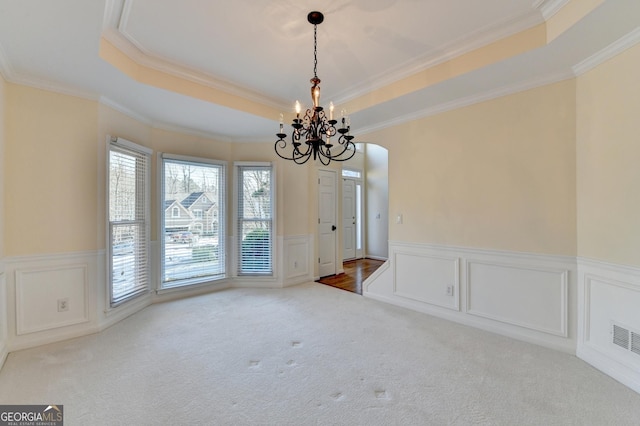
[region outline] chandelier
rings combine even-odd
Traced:
[[[314,10],[308,14],[307,19],[314,27],[314,75],[311,81],[311,97],[313,101],[313,107],[306,110],[301,119],[301,104],[296,100],[296,116],[291,125],[293,129],[290,142],[285,139],[287,135],[284,130],[283,114],[280,114],[279,133],[275,134],[278,138],[275,144],[275,150],[278,156],[286,160],[292,160],[298,164],[304,164],[312,158],[317,159],[325,166],[332,161],[345,161],[353,157],[356,151],[355,145],[351,140],[355,137],[350,134],[350,120],[345,110],[342,110],[341,123],[337,128],[338,121],[333,118],[334,106],[330,102],[328,118],[320,102],[320,80],[317,75],[317,26],[324,21],[323,13]]]

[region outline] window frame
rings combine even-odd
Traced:
[[[233,225],[233,230],[235,235],[233,238],[234,244],[232,264],[233,276],[238,278],[247,279],[275,279],[277,276],[276,270],[277,260],[276,250],[277,220],[277,185],[276,178],[277,174],[276,163],[272,162],[234,162],[233,173],[233,206],[234,210]],[[269,273],[243,273],[240,269],[240,261],[242,245],[242,234],[240,231],[240,187],[241,183],[240,178],[240,172],[241,168],[269,168],[270,172],[270,189],[271,225],[270,256],[271,260]]]
[[[220,252],[223,257],[221,263],[223,270],[222,274],[199,277],[194,277],[177,280],[170,285],[164,285],[166,238],[165,223],[167,216],[164,208],[159,209],[158,231],[159,249],[159,263],[156,290],[158,294],[186,289],[219,282],[229,277],[229,263],[226,220],[228,207],[227,202],[228,168],[228,161],[199,157],[180,155],[160,152],[157,156],[158,204],[163,207],[165,200],[165,161],[182,162],[220,167],[222,183],[218,190],[218,231],[223,236],[218,240],[218,244],[224,244]]]
[[[150,241],[151,205],[151,159],[153,150],[119,137],[107,136],[106,153],[105,204],[106,241],[107,245],[106,250],[107,275],[106,298],[107,312],[123,305],[143,295],[148,295],[151,291]],[[146,279],[146,284],[134,292],[125,297],[114,300],[113,287],[113,272],[114,258],[113,223],[110,216],[111,151],[116,151],[124,154],[128,153],[145,157],[144,183],[142,205],[144,209],[141,215],[129,223],[142,222],[145,236],[142,245],[145,265],[142,271]]]

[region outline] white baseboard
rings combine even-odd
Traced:
[[[623,363],[619,362],[606,354],[601,352],[587,344],[578,344],[577,356],[584,361],[640,394],[640,374],[637,369],[631,368]]]
[[[386,257],[377,256],[371,255],[367,255],[363,258],[369,259],[382,261],[386,261],[389,259]]]
[[[390,242],[389,259],[381,269],[364,283],[363,295],[375,299],[532,343],[575,354],[576,350],[576,265],[574,257],[546,255],[399,242]]]
[[[0,258],[0,331],[0,370],[5,362],[9,352],[8,347],[8,328],[7,324],[8,318],[7,307],[6,284],[4,266],[4,261]]]

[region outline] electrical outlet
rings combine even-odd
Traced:
[[[447,296],[454,296],[454,286],[452,285],[447,285]]]
[[[68,298],[61,298],[63,299],[58,299],[57,302],[58,312],[64,312],[69,310],[69,303]]]

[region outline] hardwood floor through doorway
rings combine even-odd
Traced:
[[[343,262],[344,274],[340,274],[319,279],[317,282],[341,289],[359,294],[362,294],[362,282],[367,278],[384,263],[384,261],[365,258],[366,259],[359,259]]]

